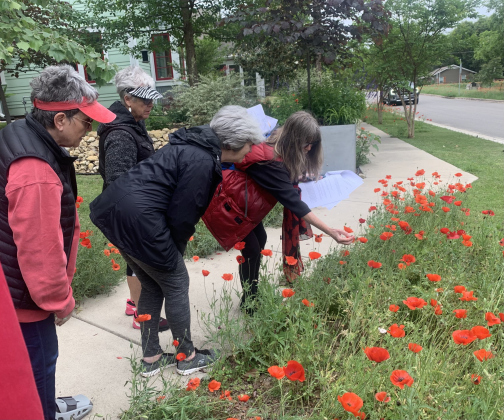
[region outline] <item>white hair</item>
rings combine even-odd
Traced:
[[[265,140],[258,123],[253,117],[249,115],[244,107],[238,106],[230,105],[223,107],[218,111],[210,122],[210,126],[221,141],[221,148],[227,150],[239,150],[249,141],[256,145]]]
[[[124,96],[128,94],[127,90],[131,89],[132,90],[142,86],[148,86],[152,88],[155,88],[155,83],[152,77],[149,75],[138,66],[130,66],[123,69],[116,74],[114,78],[114,83],[116,86],[117,91],[124,105]]]

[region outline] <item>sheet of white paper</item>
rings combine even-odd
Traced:
[[[343,171],[332,171],[327,173],[325,178],[316,182],[299,183],[299,186],[302,192],[302,199],[311,209],[323,206],[330,209],[336,205],[341,201],[349,197],[350,193],[363,183],[362,179],[350,170],[345,170]]]
[[[276,127],[278,120],[268,116],[265,114],[261,104],[255,106],[247,109],[247,112],[253,117],[254,117],[259,124],[263,135],[267,135]]]

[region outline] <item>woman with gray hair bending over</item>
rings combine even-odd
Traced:
[[[91,130],[93,120],[105,123],[112,121],[116,116],[97,102],[98,94],[71,66],[48,66],[31,82],[33,109],[26,119],[17,121],[0,131],[0,258],[29,355],[44,414],[44,419],[71,418],[79,419],[91,411],[92,403],[83,395],[55,399],[55,372],[58,353],[58,342],[55,325],[61,326],[70,318],[75,305],[71,284],[75,271],[80,227],[76,207],[77,191],[74,160],[63,147],[77,147],[85,133]]]
[[[212,365],[218,356],[214,350],[199,350],[194,347],[191,337],[189,295],[189,278],[183,257],[189,239],[194,233],[196,224],[207,208],[217,186],[222,181],[221,162],[241,162],[253,144],[259,144],[263,138],[259,126],[243,107],[236,106],[222,107],[208,125],[181,129],[170,135],[170,143],[152,156],[142,161],[114,182],[91,203],[91,220],[120,251],[126,261],[137,275],[142,285],[138,308],[139,314],[149,314],[141,329],[143,357],[143,376],[152,376],[158,373],[161,367],[177,365],[177,373],[187,375]],[[165,307],[166,318],[174,338],[178,343],[177,355],[163,352],[159,344],[158,329],[163,300],[167,301]]]
[[[129,170],[139,162],[154,154],[153,143],[147,132],[144,121],[148,118],[154,105],[154,100],[162,98],[161,94],[154,89],[154,79],[137,66],[130,66],[120,71],[115,75],[114,80],[120,100],[113,103],[108,109],[116,114],[116,119],[110,123],[102,124],[98,127],[97,133],[100,137],[99,142],[99,172],[103,179],[103,191],[107,187],[121,175]],[[128,286],[130,291],[130,297],[126,302],[125,315],[134,316],[132,324],[133,329],[140,329],[140,325],[136,320],[136,304],[138,303],[141,291],[141,284],[128,264],[126,270]],[[159,327],[160,331],[168,331],[168,325],[165,319],[161,318]]]

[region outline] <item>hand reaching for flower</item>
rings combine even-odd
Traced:
[[[355,241],[355,237],[352,235],[346,232],[342,229],[334,229],[330,228],[328,234],[338,243],[344,245],[349,245]]]

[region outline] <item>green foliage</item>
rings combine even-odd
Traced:
[[[490,99],[504,100],[504,82],[499,82],[497,83],[493,83],[490,89],[486,88],[482,89],[465,89],[465,84],[461,84],[461,88],[459,91],[459,84],[438,84],[423,86],[422,89],[422,93],[433,94],[454,97],[466,97]]]
[[[371,150],[371,147],[378,151],[378,145],[375,143],[381,143],[379,136],[364,130],[362,127],[358,129],[356,143],[356,166],[360,167],[365,164],[370,163],[369,155],[374,156]]]
[[[170,128],[174,125],[184,124],[188,119],[186,110],[180,107],[173,101],[171,105],[162,107],[157,104],[150,116],[145,122],[147,130],[160,130],[164,128]]]
[[[282,89],[275,92],[275,95],[267,98],[263,105],[264,110],[266,114],[278,120],[278,124],[279,126],[283,125],[288,117],[294,113],[303,109],[302,105],[299,101],[299,97],[300,96],[285,89]]]
[[[214,39],[207,37],[199,39],[195,40],[196,67],[199,75],[208,75],[216,72],[218,67],[222,65],[228,56],[226,48],[221,47],[221,43]]]
[[[482,82],[482,84],[487,86],[491,86],[494,80],[498,78],[502,78],[503,74],[504,68],[502,64],[502,59],[499,57],[495,57],[481,67],[481,70],[475,75],[475,79]]]

